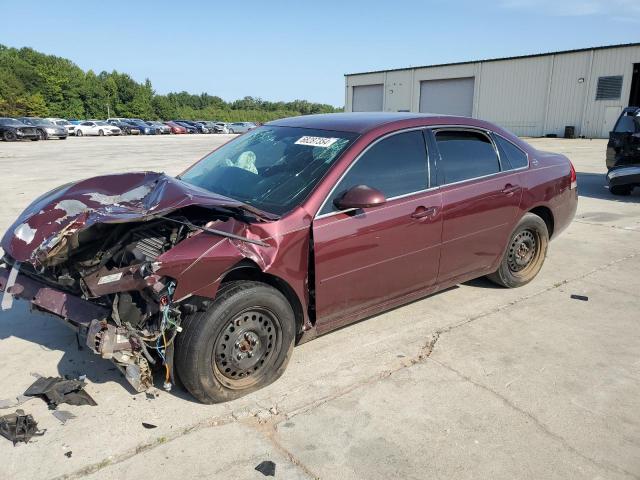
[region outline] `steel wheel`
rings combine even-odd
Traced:
[[[213,364],[214,374],[219,381],[229,388],[234,389],[245,388],[259,381],[262,373],[268,370],[276,357],[273,353],[279,351],[282,339],[280,322],[275,314],[265,309],[259,308],[253,308],[244,311],[235,317],[220,333],[215,343]]]
[[[539,242],[537,233],[531,230],[525,230],[520,232],[513,238],[509,248],[507,259],[507,263],[510,271],[514,273],[518,273],[523,271],[529,267],[536,257]]]

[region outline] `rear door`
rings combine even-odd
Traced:
[[[516,222],[522,191],[519,176],[519,169],[509,170],[506,165],[502,167],[497,148],[488,132],[467,128],[444,128],[432,131],[431,140],[438,155],[437,168],[443,199],[443,226],[440,268],[438,276],[438,283],[452,282],[488,273],[503,252],[508,238]]]
[[[430,188],[429,169],[422,129],[391,134],[375,142],[358,158],[335,187],[320,210],[313,224],[315,264],[316,311],[318,330],[322,331],[361,318],[391,302],[434,285],[437,278],[442,224],[441,196],[437,188]],[[378,189],[385,195],[387,202],[380,206],[359,210],[339,211],[333,201],[350,188],[358,185],[365,185]]]

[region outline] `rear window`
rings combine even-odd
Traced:
[[[621,133],[635,133],[639,131],[640,118],[638,117],[626,115],[622,115],[619,119],[614,128],[614,132]]]
[[[460,130],[443,130],[436,132],[436,141],[440,155],[439,170],[443,175],[445,184],[453,183],[485,176],[500,172],[500,167],[498,157],[491,141],[487,136],[479,132]]]

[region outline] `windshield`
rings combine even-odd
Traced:
[[[56,124],[62,126],[71,125],[70,122],[69,122],[65,120],[60,120],[55,122]]]
[[[638,117],[627,115],[622,115],[615,126],[614,131],[618,133],[635,133],[636,131],[640,131],[640,117]]]
[[[7,125],[20,126],[24,125],[23,123],[17,120],[10,118],[0,118],[0,125]]]
[[[184,181],[208,190],[251,205],[266,212],[283,215],[304,200],[324,175],[351,143],[357,138],[356,134],[343,132],[287,127],[265,126],[251,131],[235,140],[224,145],[201,160],[180,177]]]

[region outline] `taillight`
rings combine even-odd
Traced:
[[[570,165],[570,189],[572,190],[576,188],[577,188],[577,176],[575,168],[571,162],[572,161],[569,161]]]

